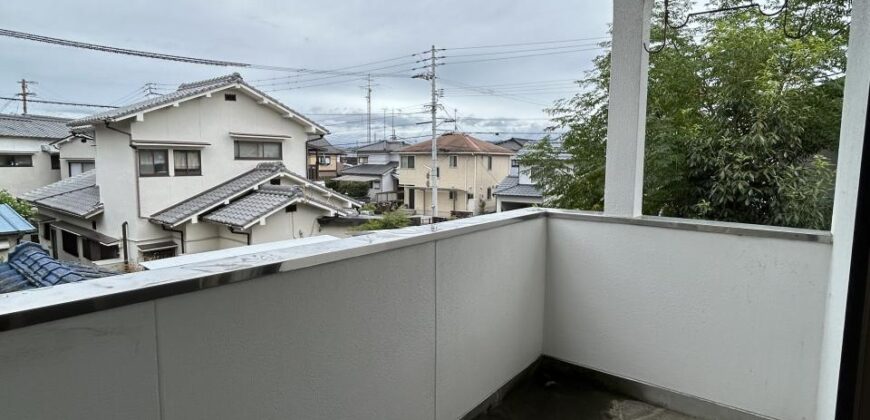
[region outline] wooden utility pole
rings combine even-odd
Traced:
[[[28,97],[37,95],[28,89],[30,85],[34,85],[38,83],[34,81],[29,81],[23,78],[19,81],[21,92],[15,95],[20,96],[23,104],[23,113],[25,116],[28,112]]]

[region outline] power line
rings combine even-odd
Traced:
[[[529,54],[506,57],[501,57],[484,59],[480,59],[456,61],[449,61],[444,64],[449,65],[472,63],[495,61],[508,60],[522,58],[543,56],[574,53],[580,52],[593,51],[605,49],[604,47],[596,47],[592,48],[586,48],[562,51],[543,53]]]
[[[445,48],[448,50],[483,49],[484,48],[495,48],[521,46],[551,44],[586,41],[601,40],[606,40],[612,38],[609,36],[603,36],[599,37],[582,38],[561,40],[546,41],[542,41],[522,43],[487,45],[471,46],[455,47]]]
[[[28,99],[27,102],[47,104],[72,106],[85,107],[107,108],[114,109],[119,107],[114,106],[93,104],[82,103],[64,102],[59,101],[39,100]],[[11,97],[0,97],[0,100],[19,101],[24,101],[23,99]]]
[[[547,47],[526,49],[490,52],[462,54],[448,54],[449,57],[471,57],[497,55],[512,54],[527,52],[533,52],[557,50],[562,50],[574,48],[589,47],[597,47],[601,48],[598,43],[584,43],[582,44],[574,44],[562,46]]]

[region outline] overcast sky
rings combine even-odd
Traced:
[[[86,1],[7,0],[0,3],[0,28],[105,45],[172,54],[296,68],[336,69],[405,56],[396,60],[346,70],[352,72],[391,66],[373,73],[401,73],[403,77],[376,77],[373,89],[373,131],[382,138],[382,108],[414,112],[430,99],[428,82],[408,77],[417,58],[410,55],[437,45],[448,64],[437,69],[445,90],[442,102],[451,115],[458,108],[460,130],[472,132],[501,132],[501,136],[480,133],[479,137],[493,139],[500,137],[537,137],[547,123],[542,109],[558,97],[568,97],[577,90],[567,81],[581,77],[599,51],[590,45],[597,40],[463,49],[467,47],[584,39],[605,36],[611,17],[610,0],[410,1],[326,1],[276,0],[236,1],[222,0],[198,1],[160,0]],[[247,79],[287,104],[326,125],[333,133],[333,143],[347,143],[366,136],[363,115],[319,115],[366,112],[362,76],[331,77],[306,75],[295,79],[263,80],[295,73],[215,67],[161,61],[43,44],[0,37],[0,96],[10,96],[19,91],[16,81],[22,78],[39,82],[33,89],[41,99],[117,105],[143,99],[142,85],[154,81],[162,93],[182,82],[214,77],[238,71]],[[398,135],[410,137],[424,135],[428,127],[413,122],[428,120],[425,115],[399,114],[396,121]],[[30,113],[76,115],[96,111],[34,104]],[[0,100],[2,112],[21,112],[19,103]],[[494,92],[456,88],[456,84],[499,90]],[[443,129],[453,128],[453,123],[442,123]]]

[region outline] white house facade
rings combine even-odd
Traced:
[[[5,190],[16,196],[22,193],[60,180],[61,174],[58,150],[49,147],[50,143],[69,136],[68,119],[44,116],[0,114],[0,190]]]
[[[317,226],[307,221],[317,214],[332,216],[345,212],[358,205],[354,200],[312,183],[305,178],[307,159],[306,141],[310,135],[327,134],[324,128],[249,85],[237,73],[228,76],[180,85],[176,92],[70,122],[70,127],[77,132],[93,130],[95,168],[25,195],[48,220],[49,231],[61,223],[61,230],[99,244],[107,249],[86,259],[112,259],[133,262],[258,242],[320,233]],[[252,203],[256,208],[238,207],[239,202],[265,185],[301,188],[280,192],[281,198],[263,197],[269,205],[285,202],[305,218],[306,227],[294,230],[277,228],[285,217],[276,213],[260,214],[262,203]],[[256,224],[248,224],[245,218],[204,220],[209,212],[218,212],[223,207],[257,217]],[[74,242],[52,239],[50,232],[44,235],[52,249],[75,250]],[[79,254],[57,252],[59,257],[82,258],[81,245]],[[267,234],[262,227],[270,224]]]

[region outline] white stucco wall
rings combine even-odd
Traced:
[[[540,355],[543,335],[545,219],[535,219],[482,231],[344,259],[233,284],[0,333],[0,383],[16,384],[0,393],[4,416],[33,419],[151,418],[176,419],[292,418],[317,419],[356,418],[375,419],[456,418],[471,409]],[[368,247],[369,240],[351,238],[293,248],[293,252],[321,254],[325,246],[349,242]],[[169,280],[157,270],[94,281],[122,286],[143,275]],[[517,248],[511,239],[527,237],[532,250]],[[428,235],[429,227],[408,229]],[[508,260],[489,258],[495,251]],[[73,289],[81,283],[58,287]]]
[[[34,139],[1,137],[0,142],[0,152],[10,152],[31,154],[33,167],[0,167],[0,189],[8,191],[14,196],[60,180],[60,170],[51,170],[51,159],[49,153],[41,152],[40,145],[48,143],[52,140],[44,139]]]
[[[778,419],[814,419],[825,297],[831,245],[813,242],[751,237],[660,228],[551,218],[549,222],[546,333],[544,353],[570,362]]]
[[[86,139],[84,142],[79,139],[74,139],[63,144],[59,147],[61,164],[61,177],[66,178],[70,176],[69,169],[69,162],[82,161],[95,161],[96,157],[96,144],[94,139]]]
[[[256,244],[290,239],[294,239],[320,235],[320,226],[317,219],[328,214],[328,212],[303,204],[298,204],[296,212],[287,212],[281,210],[268,217],[265,225],[256,225],[252,227],[252,244]]]

